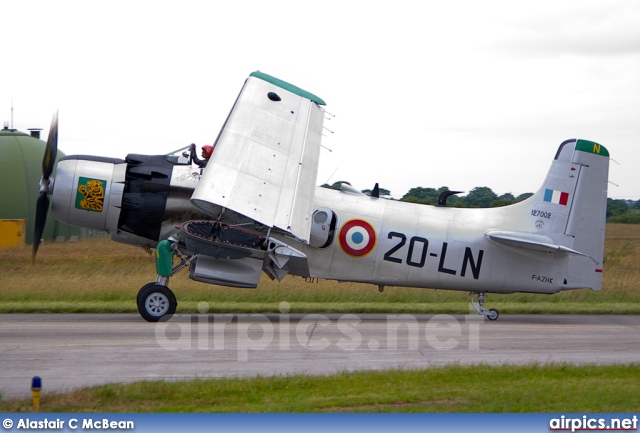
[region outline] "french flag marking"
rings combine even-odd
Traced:
[[[568,203],[569,193],[550,189],[545,189],[544,201],[552,203],[566,206]]]

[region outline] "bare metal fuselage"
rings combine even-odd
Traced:
[[[87,156],[71,156],[60,159],[53,189],[52,213],[57,219],[74,225],[108,231],[115,241],[155,248],[157,263],[169,263],[158,274],[157,285],[140,289],[138,309],[147,320],[157,320],[175,310],[176,302],[167,285],[174,255],[180,256],[181,266],[188,266],[192,280],[235,287],[256,287],[263,272],[279,281],[287,275],[368,283],[380,286],[397,286],[468,291],[479,295],[476,311],[495,321],[499,313],[482,308],[484,294],[522,292],[548,294],[580,288],[601,289],[609,154],[603,146],[587,140],[569,139],[560,145],[539,191],[523,202],[499,208],[468,209],[412,204],[366,195],[344,185],[339,191],[316,187],[325,101],[310,93],[261,72],[254,72],[246,81],[216,141],[215,150],[204,169],[193,163],[192,155],[183,149],[167,155],[128,155],[125,160]],[[160,311],[160,304],[171,306]]]

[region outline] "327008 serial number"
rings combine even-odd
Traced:
[[[537,217],[541,217],[547,219],[551,219],[551,217],[552,213],[538,210],[532,210],[531,213],[532,216]]]

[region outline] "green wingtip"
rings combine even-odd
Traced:
[[[256,71],[250,74],[250,76],[258,78],[275,85],[300,96],[311,100],[315,102],[320,105],[326,105],[325,101],[313,94],[298,87],[279,79],[259,71]]]

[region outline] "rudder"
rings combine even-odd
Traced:
[[[574,238],[573,248],[589,256],[593,260],[588,260],[584,257],[571,257],[568,265],[566,289],[587,287],[596,290],[600,290],[602,278],[604,241],[606,222],[607,195],[609,160],[609,153],[605,147],[597,143],[585,140],[575,140],[571,163],[577,168],[578,173],[574,197],[571,207],[565,233]]]

